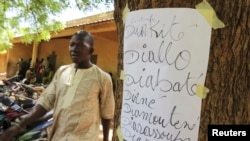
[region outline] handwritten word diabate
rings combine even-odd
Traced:
[[[127,73],[125,76],[125,85],[130,86],[135,85],[139,88],[148,88],[153,91],[157,90],[157,89],[167,95],[170,92],[185,92],[189,95],[191,96],[195,95],[194,87],[196,87],[196,85],[193,80],[199,80],[200,77],[204,75],[201,72],[200,76],[191,76],[190,77],[191,73],[190,71],[186,76],[183,77],[187,78],[183,82],[175,80],[175,82],[171,81],[168,78],[167,80],[168,75],[164,78],[160,78],[161,69],[158,68],[156,74],[146,74],[142,73],[138,75],[135,75]]]

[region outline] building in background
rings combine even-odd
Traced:
[[[0,68],[5,68],[7,73],[6,77],[10,77],[15,75],[16,69],[15,65],[19,57],[25,60],[32,58],[34,64],[36,59],[42,59],[42,58],[46,59],[48,55],[49,55],[53,52],[56,54],[55,69],[62,65],[67,64],[71,62],[68,52],[68,47],[70,38],[76,31],[81,30],[86,30],[90,32],[94,37],[95,41],[95,46],[94,44],[95,50],[93,56],[93,61],[99,66],[106,71],[115,74],[117,69],[117,64],[118,44],[116,30],[116,26],[113,17],[113,11],[107,12],[82,18],[71,20],[66,22],[66,28],[62,31],[56,34],[52,34],[50,40],[41,42],[37,45],[30,44],[28,45],[22,43],[19,37],[14,39],[12,42],[14,47],[1,57],[1,60],[5,60],[5,64],[1,64]]]

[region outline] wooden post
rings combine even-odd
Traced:
[[[33,67],[35,67],[36,61],[37,56],[38,48],[39,43],[35,42],[33,42],[33,47],[32,54],[32,58],[30,66]]]
[[[238,125],[243,124],[250,124],[250,88],[249,90],[250,82],[250,48],[249,24],[250,26],[249,11],[250,0],[233,0],[229,1],[213,0],[207,0],[215,10],[219,18],[225,23],[226,27],[222,29],[214,30],[212,32],[210,54],[206,80],[205,85],[210,91],[208,97],[202,101],[201,117],[199,135],[199,141],[208,141],[208,124],[234,124]],[[123,32],[124,34],[123,11],[127,5],[131,12],[132,11],[151,8],[164,8],[173,7],[192,8],[203,0],[147,0],[143,1],[133,0],[115,0],[114,18],[116,23],[117,29],[119,46],[118,55],[118,64],[117,77],[123,68]],[[122,104],[123,84],[123,80],[117,81],[116,102],[116,107],[114,120],[113,141],[118,141],[118,136],[116,132],[120,124],[120,117]]]

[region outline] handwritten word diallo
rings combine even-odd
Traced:
[[[141,63],[146,63],[148,62],[153,64],[164,63],[165,63],[170,66],[173,65],[174,65],[175,69],[178,70],[183,70],[188,67],[191,61],[191,53],[187,50],[183,50],[179,51],[179,53],[174,56],[171,51],[172,43],[173,42],[170,42],[166,45],[165,41],[162,41],[157,51],[158,52],[156,52],[152,50],[144,50],[147,48],[147,44],[143,44],[143,49],[139,51],[135,50],[127,50],[124,54],[125,58],[127,58],[124,63],[128,64]]]

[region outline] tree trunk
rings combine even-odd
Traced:
[[[208,67],[205,85],[210,91],[207,97],[202,102],[201,116],[199,136],[199,141],[207,141],[207,126],[210,124],[250,124],[250,88],[249,90],[250,82],[250,29],[250,12],[249,8],[250,4],[250,0],[212,0],[208,0],[208,1],[214,9],[218,17],[225,23],[226,27],[221,29],[212,30],[210,51]],[[186,8],[195,8],[195,5],[201,2],[203,0],[142,0],[144,1],[136,0],[115,0],[115,7],[114,16],[117,27],[117,32],[119,41],[118,70],[117,77],[123,69],[123,42],[124,24],[122,19],[123,15],[123,10],[127,3],[130,11],[133,11],[141,9],[171,7]],[[123,89],[123,81],[119,80],[117,83],[116,104],[116,108],[114,120],[114,130],[113,141],[118,141],[118,137],[116,133],[117,128],[120,124],[120,120]]]

